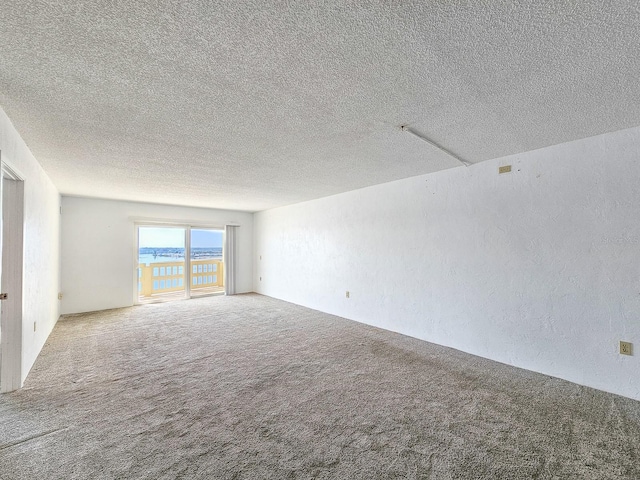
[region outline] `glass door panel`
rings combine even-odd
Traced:
[[[185,228],[173,227],[153,227],[139,226],[138,231],[138,299],[140,303],[162,300],[186,298],[186,287],[185,276],[187,269],[185,262],[185,239],[186,233]]]
[[[224,292],[224,270],[222,250],[223,240],[223,231],[214,229],[195,228],[191,228],[190,233],[190,257],[191,261],[190,276],[190,289],[191,297],[194,297]]]

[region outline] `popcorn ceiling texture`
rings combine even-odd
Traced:
[[[267,1],[225,2],[195,1],[184,2],[126,1],[91,2],[6,0],[0,10],[0,104],[62,193],[176,204],[255,211],[453,167],[460,164],[397,128],[406,123],[464,158],[475,162],[640,125],[640,93],[636,81],[640,76],[640,6],[635,0],[604,2],[594,0],[533,2],[525,1],[281,2]]]

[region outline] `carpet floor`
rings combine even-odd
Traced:
[[[640,402],[505,365],[259,295],[251,294],[228,297],[212,297],[71,316],[60,319],[21,390],[0,396],[0,479],[171,479],[175,478],[274,479],[640,479]]]

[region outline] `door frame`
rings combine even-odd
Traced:
[[[23,275],[24,267],[23,263],[24,243],[24,176],[16,169],[0,157],[0,210],[2,214],[0,220],[0,285],[3,293],[8,293],[8,299],[1,302],[0,313],[0,393],[8,392],[16,390],[22,387],[23,310]],[[5,179],[16,182],[9,193],[5,191]],[[5,194],[11,195],[9,209],[4,200]],[[11,237],[5,237],[8,231]]]
[[[209,229],[222,231],[223,237],[223,246],[222,257],[224,262],[226,245],[225,238],[226,234],[225,227],[215,226],[207,223],[191,222],[187,223],[181,222],[172,222],[165,220],[154,221],[146,220],[134,221],[134,244],[133,253],[134,257],[133,266],[133,305],[141,305],[151,303],[158,303],[166,301],[161,299],[143,303],[139,301],[138,279],[139,241],[139,227],[174,228],[185,228],[185,296],[178,300],[185,300],[193,298],[191,295],[191,260],[190,256],[191,242],[191,229]],[[221,295],[221,293],[213,293],[209,295],[200,295],[205,296]]]

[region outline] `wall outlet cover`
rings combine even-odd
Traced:
[[[620,341],[620,354],[625,355],[633,355],[633,344],[630,342]]]

